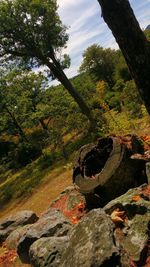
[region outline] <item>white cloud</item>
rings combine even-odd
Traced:
[[[101,17],[101,12],[100,7],[97,0],[58,0],[59,7],[58,11],[61,18],[62,22],[68,26],[70,26],[68,30],[69,38],[68,45],[64,52],[69,54],[72,60],[72,63],[70,69],[66,70],[66,74],[70,77],[76,75],[77,71],[82,60],[82,54],[86,48],[94,43],[99,43],[101,46],[106,47],[116,48],[118,47],[110,31],[105,23]],[[130,0],[131,5],[137,17],[141,27],[144,28],[150,23],[149,17],[150,9],[150,0]]]

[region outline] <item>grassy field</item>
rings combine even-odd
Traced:
[[[46,170],[45,174],[41,173],[41,180],[36,183],[40,185],[37,185],[35,188],[35,184],[31,184],[34,185],[34,189],[33,186],[31,191],[31,189],[26,191],[28,192],[24,192],[25,189],[21,189],[24,193],[23,197],[21,197],[21,193],[19,192],[20,197],[18,197],[14,195],[11,200],[5,205],[1,208],[0,213],[0,218],[2,218],[21,210],[27,209],[28,210],[32,210],[38,214],[39,215],[46,210],[53,199],[57,197],[59,193],[60,193],[69,185],[71,185],[71,167],[60,166],[48,172],[48,174]],[[14,176],[16,177],[11,177],[11,183],[19,184],[19,180],[20,174],[16,175]],[[17,186],[20,190],[21,184]],[[4,187],[4,185],[1,185],[0,187]]]
[[[28,209],[35,211],[38,215],[46,210],[52,200],[58,196],[60,192],[64,190],[68,185],[71,185],[72,181],[71,177],[72,167],[72,162],[75,155],[76,151],[83,143],[81,136],[73,145],[71,154],[68,161],[64,160],[57,155],[57,158],[53,162],[53,154],[49,152],[49,148],[46,149],[41,157],[29,164],[25,167],[18,171],[14,173],[10,171],[0,174],[0,218],[7,216],[19,210]],[[144,118],[136,120],[129,122],[125,116],[124,118],[124,114],[117,114],[115,113],[107,114],[110,123],[109,128],[110,130],[108,134],[117,134],[121,135],[130,133],[134,134],[138,134],[139,136],[150,135],[150,119],[148,115]],[[86,141],[89,142],[88,138]]]
[[[0,174],[0,219],[1,219],[22,210],[32,210],[39,216],[48,209],[51,202],[68,186],[72,184],[72,162],[75,155],[76,148],[77,146],[75,144],[73,152],[70,157],[68,161],[63,160],[58,158],[52,163],[51,152],[50,154],[46,152],[38,159],[29,164],[25,167],[21,169],[16,172],[10,171],[12,170]],[[110,128],[109,134],[116,134],[121,135],[130,133],[140,135],[138,136],[150,135],[150,121],[148,116],[147,119],[139,120],[132,122],[126,121],[124,117],[118,116],[117,117],[115,112],[112,114],[107,114],[110,121],[109,130]],[[0,247],[0,267],[30,267],[30,265],[23,265],[20,261],[15,251],[10,251],[4,247]],[[80,139],[78,145],[82,146],[82,142]]]
[[[70,163],[63,165],[63,162],[61,162],[53,168],[49,167],[44,170],[38,173],[38,177],[39,181],[37,181],[37,185],[35,187],[35,183],[32,183],[33,173],[35,177],[35,172],[29,174],[27,180],[31,177],[30,186],[30,191],[28,187],[26,192],[24,192],[24,189],[20,189],[23,184],[22,182],[19,186],[20,176],[22,176],[25,170],[23,170],[10,177],[7,178],[7,182],[1,184],[0,186],[3,187],[8,184],[12,185],[14,181],[15,185],[14,189],[18,183],[18,189],[25,193],[23,193],[23,197],[21,197],[21,193],[19,191],[19,196],[18,198],[14,191],[14,195],[9,202],[0,209],[0,219],[2,219],[10,215],[10,214],[14,214],[18,211],[25,210],[31,210],[35,212],[39,216],[45,211],[47,210],[52,200],[54,200],[67,186],[71,185],[72,181],[71,177],[72,175],[72,167]],[[30,267],[30,265],[22,264],[16,252],[17,251],[11,251],[4,247],[0,247],[0,267]],[[30,167],[38,164],[34,162]],[[10,187],[11,191],[13,189]]]

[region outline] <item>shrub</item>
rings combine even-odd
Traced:
[[[26,142],[21,142],[23,143],[19,143],[15,151],[14,155],[14,159],[13,161],[16,166],[14,167],[20,167],[25,166],[33,160],[34,160],[40,156],[42,152],[40,146]]]

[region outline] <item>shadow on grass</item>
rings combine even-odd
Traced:
[[[88,136],[83,136],[76,140],[71,141],[67,144],[65,148],[69,157],[68,156],[68,160],[65,160],[63,156],[63,151],[60,149],[56,151],[52,152],[47,150],[43,153],[41,157],[27,165],[23,168],[15,173],[9,174],[5,181],[1,182],[0,187],[0,208],[2,208],[12,200],[14,199],[18,199],[19,200],[30,196],[37,187],[39,186],[46,176],[48,176],[49,172],[56,168],[61,167],[62,165],[62,172],[64,171],[63,166],[67,164],[69,163],[72,156],[81,146],[87,143],[92,141],[92,140],[91,136],[86,135]]]

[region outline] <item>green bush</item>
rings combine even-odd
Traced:
[[[42,151],[40,147],[40,146],[26,142],[21,142],[23,143],[19,143],[14,153],[14,157],[13,161],[15,165],[15,167],[21,167],[25,166],[29,163],[36,159],[37,158],[41,155]]]

